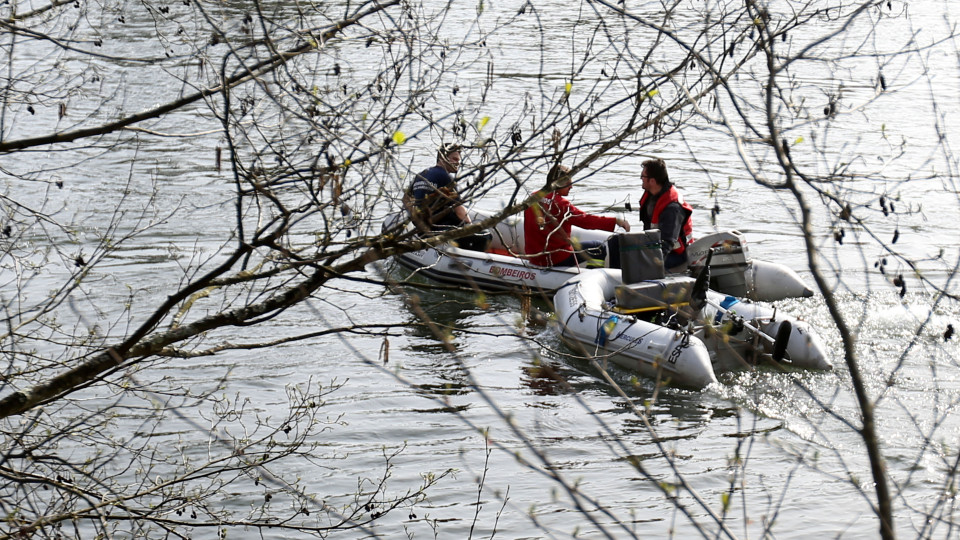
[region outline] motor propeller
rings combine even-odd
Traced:
[[[784,320],[780,323],[774,343],[772,357],[774,361],[781,362],[785,357],[790,338],[792,331],[792,323],[788,320]]]

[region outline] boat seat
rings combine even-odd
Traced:
[[[644,281],[627,285],[618,285],[615,290],[616,305],[618,311],[627,313],[660,310],[670,306],[688,305],[695,281],[693,277],[677,275],[675,276],[668,276],[661,279]]]

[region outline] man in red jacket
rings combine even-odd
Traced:
[[[547,175],[548,185],[557,187],[555,191],[545,194],[542,199],[525,210],[524,215],[524,228],[525,250],[532,263],[541,266],[573,266],[588,260],[583,251],[601,246],[601,242],[582,242],[576,250],[571,242],[571,229],[574,225],[584,229],[593,229],[613,232],[618,225],[629,233],[630,225],[625,219],[588,214],[573,206],[565,197],[569,194],[572,183],[568,167],[560,165],[553,167]]]

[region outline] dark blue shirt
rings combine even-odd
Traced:
[[[453,210],[463,202],[456,191],[456,185],[450,174],[442,166],[434,166],[416,175],[411,190],[414,201],[431,226],[452,227],[462,226],[462,223]]]
[[[436,193],[439,188],[447,187],[453,184],[453,180],[449,173],[443,168],[439,166],[434,166],[423,171],[416,175],[413,183],[412,190],[413,197],[417,202],[421,202],[429,196]]]

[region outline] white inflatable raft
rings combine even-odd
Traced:
[[[511,217],[499,223],[491,232],[491,241],[485,252],[463,249],[451,243],[404,254],[396,258],[401,265],[420,275],[441,283],[461,286],[489,291],[518,290],[552,293],[571,278],[579,274],[582,269],[578,267],[542,267],[531,264],[524,256],[523,233],[523,219],[518,217]],[[604,241],[611,233],[603,231],[585,230],[574,226],[572,236],[579,241]],[[384,233],[402,224],[405,231],[410,229],[410,224],[403,225],[404,214],[393,214],[384,221]],[[472,219],[482,219],[488,216],[476,215]]]
[[[492,239],[485,252],[459,248],[451,243],[404,254],[397,257],[399,263],[412,271],[437,282],[490,291],[511,290],[527,290],[551,293],[585,269],[576,267],[550,268],[533,265],[524,257],[523,220],[521,216],[513,216],[502,221],[490,231]],[[744,236],[736,230],[709,235],[690,245],[690,272],[699,272],[706,260],[706,254],[713,251],[711,288],[738,297],[761,301],[773,301],[786,298],[812,296],[812,291],[794,271],[784,265],[750,258]],[[413,230],[404,211],[387,216],[382,229],[385,234],[402,234]],[[577,241],[605,241],[611,236],[610,232],[581,229],[573,226],[572,235]],[[490,216],[474,212],[473,219],[480,220]]]
[[[621,270],[603,268],[584,271],[560,288],[553,298],[561,337],[574,350],[602,361],[609,361],[645,376],[683,387],[699,389],[717,381],[716,373],[752,367],[764,359],[799,368],[812,369],[831,369],[822,342],[809,325],[759,304],[754,304],[708,290],[700,311],[690,307],[690,302],[696,279],[684,276],[674,276],[628,285],[621,283]]]

